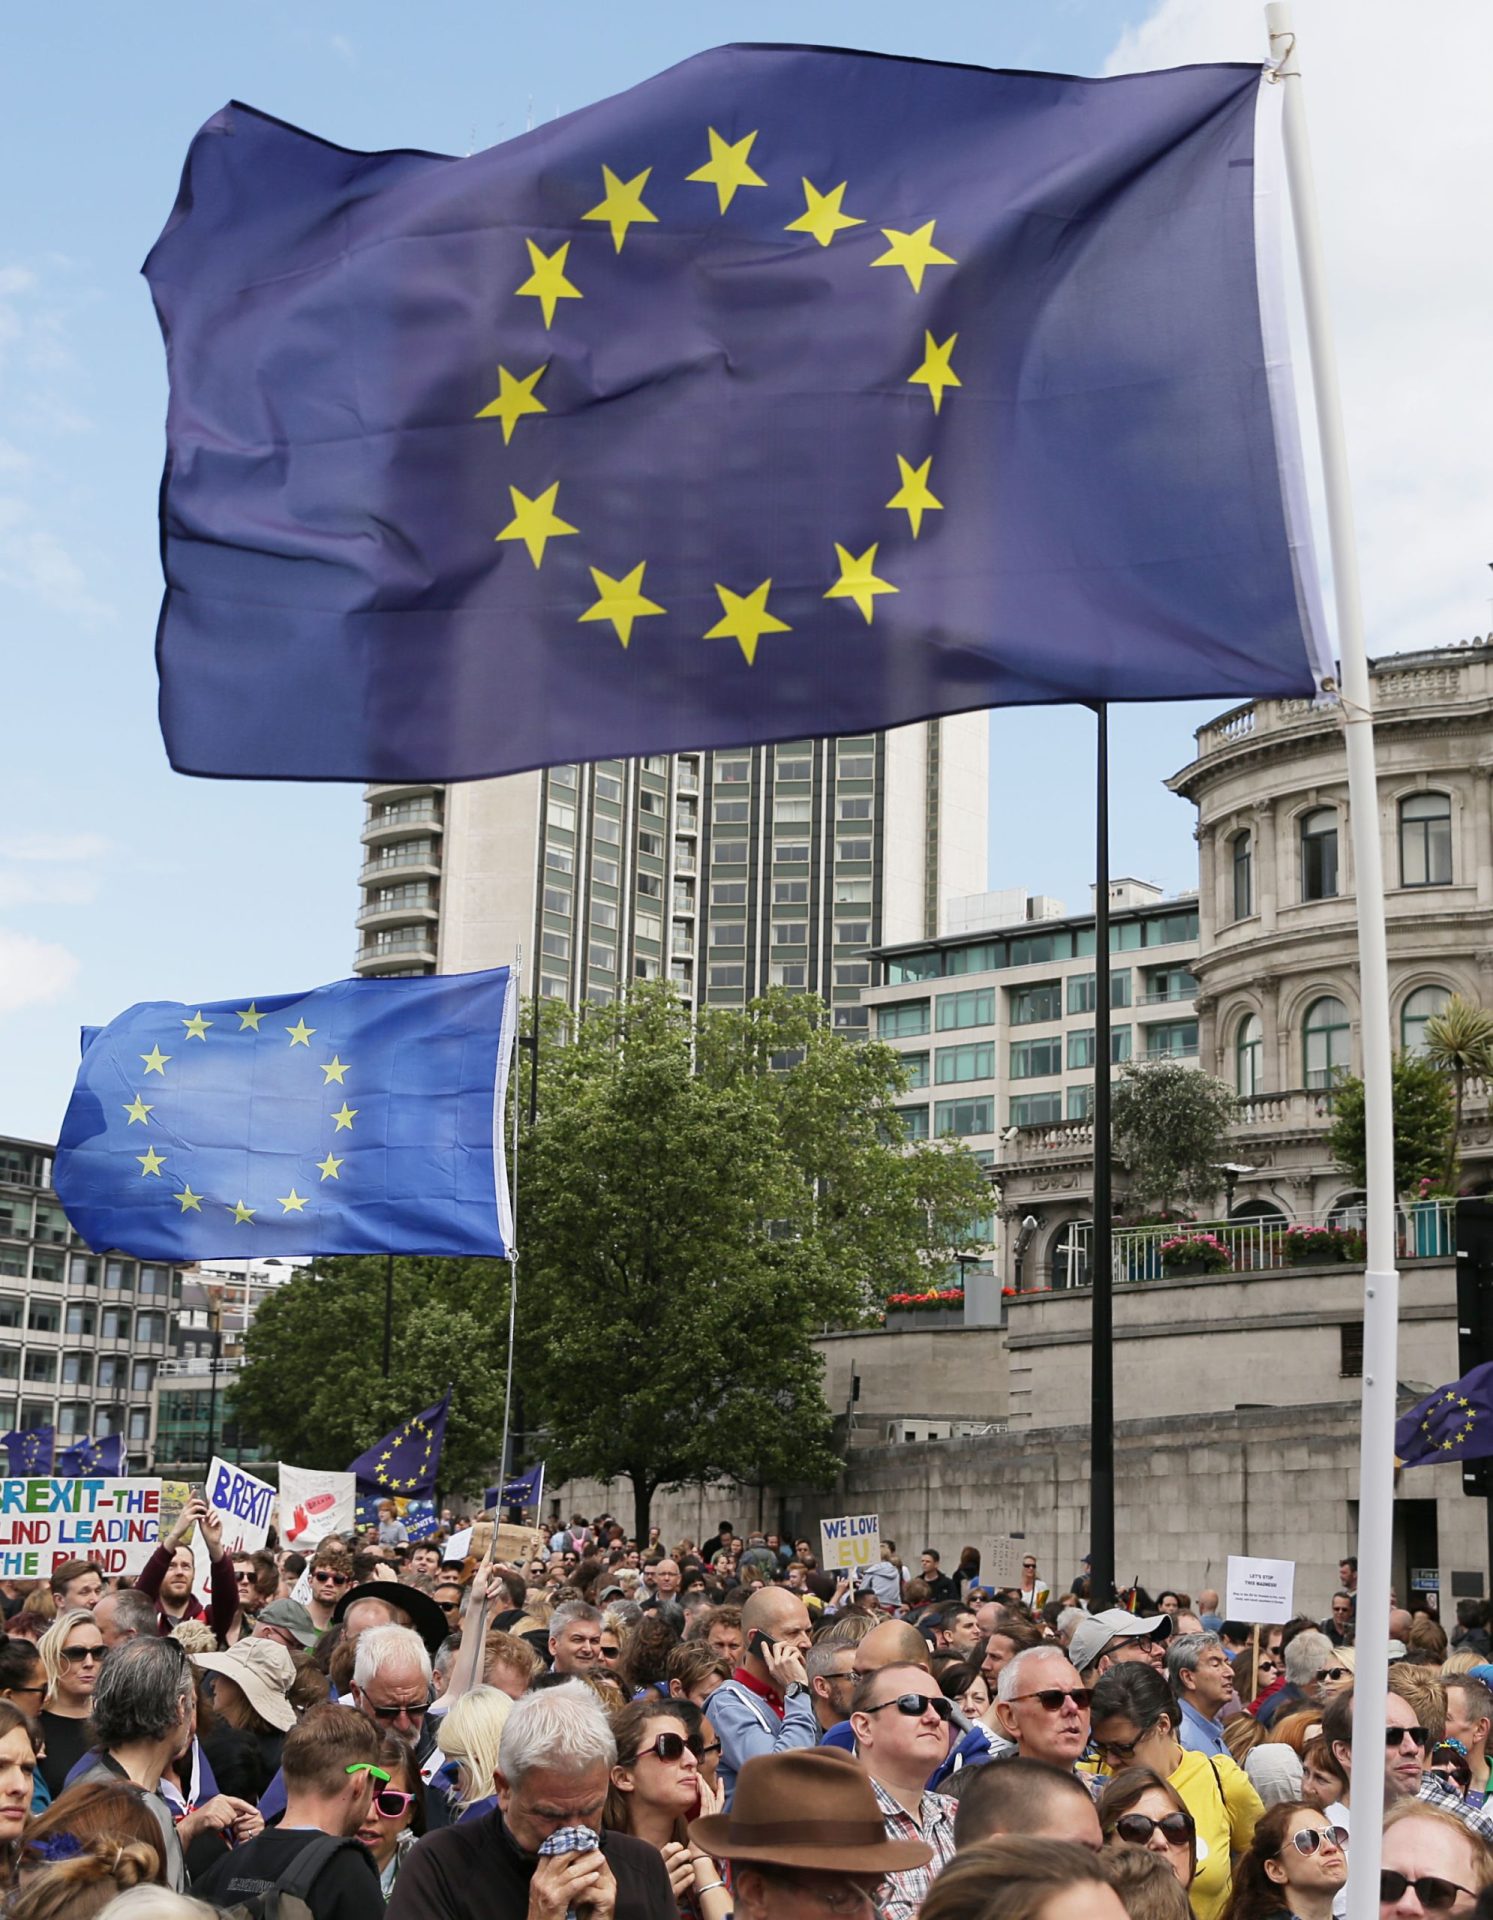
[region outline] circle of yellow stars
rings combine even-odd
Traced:
[[[396,1493],[400,1491],[412,1492],[430,1482],[435,1442],[435,1432],[418,1416],[413,1416],[399,1429],[389,1436],[389,1444],[378,1457],[374,1477],[378,1484]],[[412,1436],[418,1436],[424,1443],[421,1464],[425,1470],[421,1476],[402,1479],[386,1475],[384,1469],[392,1460],[396,1451]]]
[[[141,1166],[140,1178],[160,1178],[169,1158],[147,1140],[145,1153],[133,1155]],[[142,1091],[136,1091],[131,1101],[121,1104],[129,1126],[140,1124],[149,1127],[155,1103],[145,1101]],[[322,1087],[343,1086],[350,1066],[335,1050],[330,1060],[317,1062],[323,1075]],[[195,1039],[207,1044],[207,1033],[216,1024],[199,1010],[180,1022],[184,1030],[183,1045]],[[166,1080],[166,1069],[175,1056],[164,1053],[157,1042],[142,1056],[142,1081],[153,1072]],[[202,1211],[204,1198],[184,1179],[181,1186],[170,1191],[182,1214]],[[317,1031],[299,1015],[295,1024],[284,1028],[289,1048],[301,1046],[311,1052],[311,1041]],[[301,1196],[293,1183],[288,1194],[277,1198],[281,1218],[306,1211],[312,1195]],[[265,1016],[252,1001],[246,1008],[233,1009],[240,1023],[236,1032],[253,1031],[257,1036]],[[334,1133],[351,1130],[360,1109],[351,1107],[344,1093],[340,1109],[327,1111],[334,1124]],[[322,1181],[339,1179],[345,1160],[329,1149],[324,1159],[314,1163]],[[261,1209],[248,1206],[241,1196],[234,1204],[223,1203],[236,1224],[247,1225],[253,1221]]]
[[[1473,1432],[1477,1416],[1476,1411],[1465,1396],[1459,1395],[1453,1387],[1444,1392],[1441,1404],[1433,1408],[1421,1422],[1421,1429],[1437,1450],[1452,1451],[1461,1445]],[[1465,1422],[1449,1437],[1438,1443],[1434,1441],[1431,1431],[1432,1414],[1442,1412],[1447,1404],[1454,1404],[1465,1412]]]
[[[597,599],[578,615],[578,624],[607,622],[625,650],[630,647],[636,622],[668,612],[644,591],[646,560],[616,575],[588,566]],[[533,497],[509,485],[511,517],[495,536],[497,543],[522,543],[536,572],[542,568],[549,541],[581,534],[560,512],[558,480]],[[792,631],[769,607],[770,577],[744,593],[714,582],[722,613],[702,637],[735,639],[749,668],[764,636]],[[718,214],[725,215],[738,192],[769,186],[750,160],[759,129],[730,142],[711,125],[706,130],[708,157],[684,179],[714,189]],[[643,200],[654,168],[648,166],[627,178],[603,163],[601,199],[580,217],[608,228],[615,253],[620,255],[634,225],[658,225],[658,216]],[[571,240],[547,252],[533,237],[525,237],[529,274],[514,289],[515,297],[537,300],[546,333],[551,329],[562,302],[582,300],[586,293],[570,276]],[[849,181],[820,185],[801,175],[804,209],[783,228],[827,248],[843,233],[868,224],[867,216],[845,210]],[[929,269],[957,266],[958,260],[935,243],[936,219],[912,229],[879,228],[886,247],[868,265],[904,271],[913,296],[921,295]],[[878,598],[901,590],[876,572],[879,541],[857,553],[834,541],[838,573],[823,598],[850,601],[870,627]],[[498,366],[499,392],[474,417],[500,421],[506,447],[523,419],[549,411],[536,392],[551,363],[546,362],[524,374]],[[917,465],[898,453],[899,484],[884,509],[905,512],[913,540],[919,539],[926,514],[944,510],[931,481],[932,455]],[[924,329],[922,357],[906,383],[926,390],[935,417],[940,414],[946,392],[963,384],[952,363],[958,332],[942,340]]]

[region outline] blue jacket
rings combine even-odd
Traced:
[[[709,1718],[722,1745],[718,1776],[728,1810],[732,1804],[737,1775],[747,1759],[763,1754],[812,1747],[819,1743],[820,1731],[808,1689],[792,1688],[785,1703],[785,1717],[780,1721],[768,1702],[734,1679],[724,1683],[709,1696]]]

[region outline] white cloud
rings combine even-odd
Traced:
[[[78,975],[80,964],[78,957],[66,948],[11,929],[0,928],[0,1014],[11,1013],[29,1006],[45,1004],[59,999],[72,985]]]
[[[113,609],[91,592],[86,573],[57,533],[41,523],[28,503],[14,496],[0,500],[0,586],[7,586],[91,628],[113,618]]]
[[[1488,312],[1493,311],[1493,251],[1486,245],[1488,184],[1493,177],[1493,119],[1486,110],[1486,77],[1493,68],[1493,11],[1484,0],[1444,0],[1423,22],[1381,0],[1299,0],[1295,15],[1342,387],[1370,653],[1449,643],[1489,629],[1486,451],[1493,437],[1493,385],[1487,373]],[[1267,49],[1259,0],[1162,0],[1140,24],[1125,30],[1106,71],[1131,71],[1203,61],[1262,59]],[[1303,372],[1303,417],[1309,474],[1315,469],[1314,433]]]
[[[43,831],[10,835],[4,843],[4,858],[14,860],[59,863],[74,863],[100,860],[109,850],[111,844],[105,836],[90,832],[63,833]]]
[[[0,909],[39,905],[79,906],[91,904],[98,896],[99,882],[96,876],[87,873],[69,872],[56,874],[13,872],[0,865]]]

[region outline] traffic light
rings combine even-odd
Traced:
[[[1456,1212],[1457,1272],[1457,1311],[1459,1350],[1459,1374],[1464,1375],[1474,1367],[1493,1359],[1493,1197],[1459,1199]],[[1493,1459],[1463,1461],[1462,1472],[1464,1494],[1493,1499]]]

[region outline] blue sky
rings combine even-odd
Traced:
[[[6,829],[0,852],[0,1133],[52,1136],[76,1065],[76,1030],[143,998],[208,999],[295,989],[346,974],[351,964],[360,807],[356,789],[191,781],[168,771],[156,724],[152,642],[160,589],[155,522],[166,386],[159,337],[139,265],[170,209],[188,140],[207,115],[234,96],[348,146],[473,150],[627,85],[705,46],[731,40],[813,40],[985,64],[1085,72],[1260,52],[1260,8],[1238,0],[927,0],[923,6],[722,3],[709,10],[665,0],[623,10],[577,0],[564,10],[447,3],[418,11],[385,3],[123,8],[90,0],[72,8],[13,10],[0,89],[0,166],[9,188],[0,251],[0,568]],[[1456,166],[1454,204],[1406,225],[1411,312],[1437,315],[1419,371],[1386,400],[1384,329],[1399,324],[1393,296],[1366,298],[1382,256],[1351,210],[1363,193],[1362,166],[1323,166],[1324,219],[1338,217],[1349,411],[1369,442],[1365,549],[1405,554],[1400,570],[1368,575],[1391,630],[1371,646],[1453,639],[1487,625],[1481,469],[1488,439],[1484,408],[1441,404],[1421,383],[1455,376],[1489,308],[1486,269],[1459,254],[1484,252],[1485,208],[1459,249],[1418,260],[1489,177],[1481,101],[1469,90],[1467,135],[1443,95],[1489,69],[1486,26],[1472,0],[1447,0],[1415,164]],[[992,720],[991,880],[1082,901],[1091,873],[1091,718],[1047,710]],[[1192,881],[1191,812],[1159,783],[1189,757],[1191,730],[1211,708],[1119,711],[1113,723],[1114,864],[1176,889]],[[1358,111],[1380,68],[1372,30],[1385,0],[1303,2],[1338,64],[1313,97],[1329,134]],[[1437,458],[1427,459],[1425,420],[1434,415]],[[1045,822],[1038,852],[1029,829],[1035,807]],[[1366,30],[1344,39],[1349,12]]]

